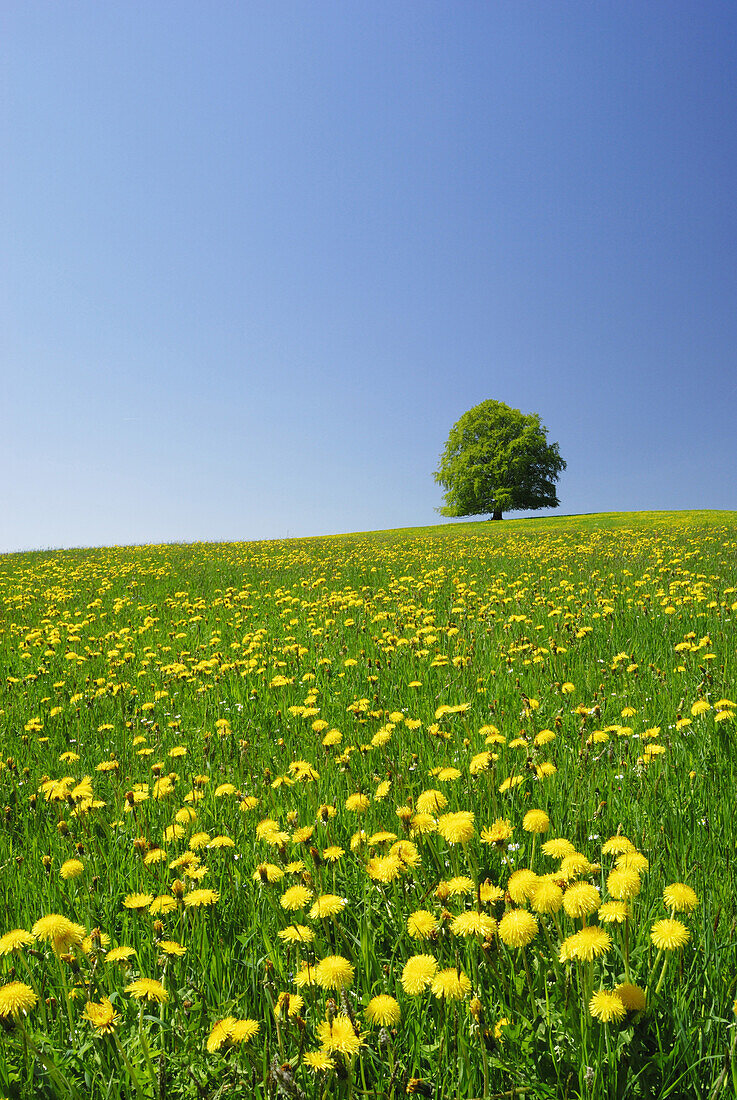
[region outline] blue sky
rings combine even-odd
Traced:
[[[0,15],[3,173],[0,182],[0,359],[2,379],[0,550],[117,543],[272,538],[435,523],[443,495],[431,477],[450,428],[467,408],[490,397],[539,414],[569,464],[559,483],[560,512],[736,507],[737,8],[730,2],[421,2],[91,2],[5,4]]]

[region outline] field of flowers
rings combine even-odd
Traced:
[[[97,1100],[244,1097],[328,1097],[723,1098],[737,1094],[734,1005],[736,993],[737,515],[733,513],[661,513],[472,524],[307,540],[47,552],[0,557],[2,696],[0,700],[0,1097]]]

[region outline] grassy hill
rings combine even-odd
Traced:
[[[4,1096],[217,1097],[232,1089],[252,1096],[716,1097],[734,1092],[735,906],[734,898],[737,561],[737,512],[656,512],[505,520],[267,542],[65,550],[0,556],[2,691],[0,889],[6,915],[0,929],[0,1088]]]

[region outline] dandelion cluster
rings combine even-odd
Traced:
[[[655,1095],[673,1085],[658,1077],[667,1058],[632,1068],[621,1050],[665,1047],[686,1081],[692,1064],[720,1066],[727,1026],[711,1022],[696,1046],[671,1055],[686,1033],[689,1004],[709,1005],[710,1022],[728,1018],[737,962],[727,936],[734,905],[715,868],[732,857],[736,836],[716,792],[728,782],[735,721],[736,530],[732,521],[671,519],[587,527],[493,525],[279,543],[127,548],[0,558],[3,744],[0,750],[0,849],[6,880],[0,942],[0,1017],[5,1063],[19,1076],[36,1046],[54,1088],[67,1079],[94,1100],[155,1092],[164,1080],[172,1097],[249,1089],[261,1097],[347,1095],[356,1081],[367,1094],[455,1095],[460,1078],[468,1096],[528,1092],[547,1074],[543,1095],[563,1094],[597,1054],[599,1098],[623,1093],[628,1071]],[[705,964],[713,969],[695,1001],[688,984]]]

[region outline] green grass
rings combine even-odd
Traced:
[[[59,951],[40,938],[0,962],[0,1096],[174,1099],[246,1095],[482,1097],[727,1097],[737,1089],[734,1050],[737,956],[734,901],[737,570],[737,513],[661,512],[510,520],[249,544],[196,544],[60,551],[0,556],[2,687],[0,769],[0,933],[32,928],[46,914],[65,916],[93,939]],[[518,894],[512,872],[529,866],[570,886],[541,844],[563,836],[589,861],[578,873],[609,903],[615,857],[601,847],[619,833],[646,858],[626,925],[600,923],[612,942],[593,962],[559,960],[561,943],[582,927],[583,917],[537,913],[537,933],[528,945],[453,933],[454,917],[478,910],[495,919],[536,904]],[[407,993],[401,981],[406,961],[419,953],[465,978],[460,999]],[[613,989],[628,977],[647,995],[646,1007],[604,1024],[588,1011],[593,992]],[[279,898],[296,884],[347,900],[334,919],[284,910]],[[296,971],[331,955],[347,959],[353,974],[345,990],[295,984]],[[321,1050],[334,1017],[355,1036],[325,1070],[312,1069],[304,1055]],[[249,1040],[206,1049],[213,1026],[227,1016],[259,1024]],[[660,953],[651,938],[652,924],[672,916],[689,930],[684,947]],[[662,891],[671,883],[687,883],[699,897],[694,911],[668,913]],[[417,799],[430,789],[448,801],[431,815],[441,831],[418,831]],[[139,1002],[125,988],[143,976],[163,983],[167,1001]],[[367,1005],[378,994],[395,998],[400,1018],[380,1028]],[[431,940],[413,940],[406,921],[418,909],[432,914],[438,930]],[[23,982],[39,997],[27,1014],[11,1014],[10,982]],[[127,908],[124,900],[137,892],[172,899],[169,913]],[[455,844],[445,814],[472,812],[473,834]],[[547,812],[551,829],[535,842],[522,821],[532,807]],[[273,1006],[281,993],[304,998],[298,1015],[276,1020]],[[106,997],[117,1017],[109,1035],[88,1018]],[[311,929],[312,943],[293,944],[278,935],[294,921]],[[496,845],[481,838],[499,817],[508,821],[513,835]],[[215,904],[185,905],[197,888],[217,892]],[[501,888],[500,901],[483,903],[478,890],[486,880]],[[136,951],[126,962],[106,961],[106,951],[123,944]],[[80,861],[79,877],[61,877],[63,863]],[[345,805],[358,792],[369,800],[361,813]],[[181,957],[161,949],[170,940],[186,949]]]

